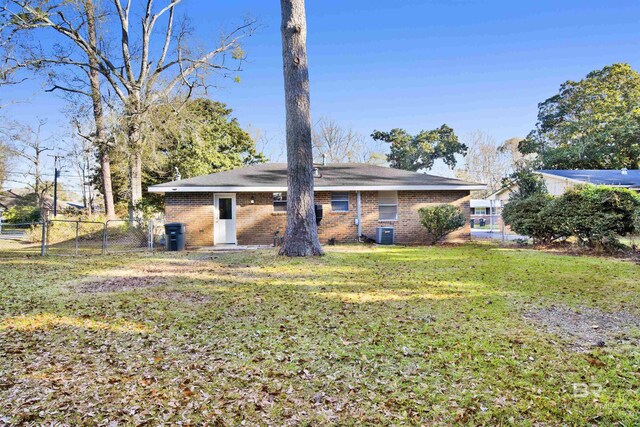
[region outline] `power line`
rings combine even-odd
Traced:
[[[32,173],[11,172],[6,175],[8,176],[33,176],[36,174]],[[58,177],[79,178],[80,178],[80,175],[58,174]],[[50,177],[54,177],[54,174],[46,173],[40,173],[40,176]]]

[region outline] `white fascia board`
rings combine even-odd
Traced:
[[[470,202],[470,207],[491,207],[491,202],[490,200],[482,199],[471,199]]]
[[[463,190],[486,190],[486,185],[402,185],[398,186],[316,186],[313,191],[411,191],[440,191]],[[288,187],[280,187],[276,186],[270,187],[232,187],[210,186],[188,187],[163,187],[153,186],[148,188],[148,192],[155,193],[167,193],[178,192],[182,193],[195,192],[236,192],[240,193],[255,192],[286,192]]]

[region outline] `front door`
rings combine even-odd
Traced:
[[[214,245],[225,244],[236,244],[236,203],[235,194],[214,194]]]

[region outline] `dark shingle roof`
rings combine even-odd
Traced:
[[[539,170],[538,172],[580,181],[597,185],[608,185],[628,187],[640,187],[640,170],[629,170],[624,173],[620,170]]]
[[[437,189],[484,189],[484,185],[461,180],[395,169],[367,164],[351,163],[337,163],[317,166],[322,176],[316,177],[314,183],[317,190],[349,189],[374,190],[389,188],[390,189],[420,189],[420,187],[433,187]],[[286,163],[266,163],[187,179],[160,184],[149,188],[153,192],[182,191],[246,191],[284,191],[287,186],[287,176]]]

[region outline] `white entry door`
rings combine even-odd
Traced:
[[[225,244],[236,244],[236,201],[235,194],[230,194],[214,194],[214,245]]]

